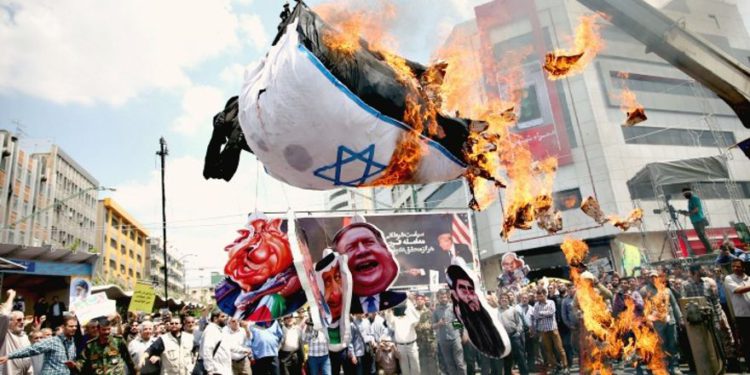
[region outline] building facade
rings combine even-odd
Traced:
[[[0,222],[2,226],[2,232],[0,232],[0,242],[4,243],[30,245],[40,245],[45,241],[49,241],[48,234],[37,225],[33,225],[30,219],[37,205],[34,198],[38,196],[37,191],[43,185],[37,181],[39,173],[38,161],[19,147],[18,138],[9,131],[0,130],[0,143],[2,147],[0,165]]]
[[[2,242],[34,246],[49,246],[79,251],[95,251],[97,194],[100,188],[97,180],[58,146],[52,145],[47,152],[29,153],[21,148],[19,138],[4,129],[0,133],[2,149],[2,162],[0,162],[0,187],[3,198],[0,221],[3,229],[0,238]]]
[[[547,80],[542,68],[546,52],[572,47],[573,34],[580,17],[594,13],[573,0],[496,0],[475,7],[475,19],[456,27],[451,38],[477,31],[469,40],[480,40],[479,51],[485,77],[505,77],[508,73],[507,56],[520,54],[523,79],[518,83],[524,94],[517,113],[519,120],[515,131],[524,138],[537,158],[555,156],[560,164],[552,192],[556,208],[562,212],[564,229],[555,236],[536,228],[528,231],[515,231],[507,242],[499,234],[503,219],[503,190],[494,205],[474,215],[474,229],[486,287],[492,291],[501,270],[500,257],[507,252],[518,252],[537,275],[564,276],[566,267],[559,246],[566,236],[584,239],[590,246],[592,255],[600,259],[596,268],[603,271],[623,269],[625,248],[636,248],[641,255],[641,261],[657,261],[684,255],[669,246],[669,232],[679,225],[695,253],[705,252],[684,215],[673,220],[665,214],[666,201],[677,209],[686,209],[687,203],[679,191],[688,185],[701,197],[710,223],[709,238],[716,245],[725,238],[737,238],[734,222],[748,222],[747,211],[750,201],[750,169],[740,150],[726,151],[728,146],[750,137],[750,133],[726,104],[683,73],[654,54],[647,53],[644,46],[624,31],[600,19],[604,49],[582,74],[557,81]],[[750,62],[750,38],[734,3],[717,0],[673,0],[660,9],[688,30],[708,40],[742,63]],[[688,183],[661,186],[657,189],[629,189],[628,181],[651,163],[715,156],[725,159],[731,178],[730,183],[707,181],[698,176]],[[588,196],[596,197],[605,213],[623,216],[638,206],[644,210],[643,226],[624,232],[610,225],[599,226],[579,209],[581,201]],[[419,204],[425,210],[466,205],[466,192],[460,181],[435,186],[415,187]],[[626,87],[633,91],[645,109],[649,120],[632,127],[622,127],[626,115],[620,109],[622,91]],[[413,196],[413,192],[398,186],[401,191],[393,200],[396,207]],[[506,88],[500,85],[484,87],[488,95],[501,95]],[[486,81],[503,82],[501,78]]]
[[[125,290],[133,290],[138,280],[147,280],[149,241],[149,231],[144,227],[122,207],[109,197],[98,202],[97,219],[98,224],[97,233],[97,247],[101,248],[101,262],[97,272],[97,278],[105,284],[117,284]]]
[[[185,277],[185,267],[183,259],[177,251],[173,248],[168,246],[167,251],[168,292],[170,298],[183,298],[186,292]],[[149,245],[148,263],[150,266],[147,272],[147,278],[151,281],[155,288],[157,295],[164,296],[164,260],[162,242],[161,238],[150,238]]]

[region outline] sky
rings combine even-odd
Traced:
[[[166,168],[168,243],[185,256],[192,284],[212,270],[220,270],[226,259],[222,248],[234,239],[234,231],[242,227],[247,214],[254,211],[323,210],[323,195],[282,185],[258,169],[259,164],[251,154],[243,153],[239,169],[231,182],[203,180],[201,163],[212,128],[212,116],[240,89],[245,68],[260,60],[275,35],[282,0],[0,0],[0,128],[22,132],[22,138],[29,147],[43,147],[54,141],[104,185],[118,190],[100,197],[111,196],[155,236],[161,236],[161,203],[159,161],[156,155],[162,135],[167,140],[169,152]],[[474,0],[393,0],[399,12],[393,31],[398,40],[398,52],[411,59],[426,63],[432,51],[444,41],[453,26],[472,17],[473,7],[486,1]],[[738,1],[745,15],[750,14],[750,1]],[[311,0],[306,2],[313,7],[322,1]],[[338,0],[344,6],[357,0]]]

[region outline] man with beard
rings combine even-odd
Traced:
[[[155,340],[153,336],[153,323],[149,321],[144,321],[138,325],[138,336],[131,341],[128,345],[129,352],[137,369],[142,372],[140,368],[144,366],[146,357],[144,357],[146,350],[152,345]]]
[[[112,323],[108,317],[99,321],[99,333],[96,339],[90,340],[86,345],[77,362],[77,366],[82,374],[95,374],[112,375],[129,374],[135,374],[135,367],[133,363],[125,341],[123,337],[118,335],[110,335],[112,328]]]
[[[519,311],[510,305],[509,298],[506,294],[500,294],[499,301],[498,315],[511,341],[511,356],[504,358],[503,362],[504,372],[507,375],[512,374],[512,369],[514,361],[518,368],[521,375],[528,375],[527,360],[525,349],[524,336],[524,319]]]
[[[0,347],[0,355],[4,355],[27,347],[31,345],[28,337],[24,331],[24,316],[22,312],[16,310],[7,315],[4,314],[0,315],[0,334],[3,342]],[[31,358],[20,358],[8,361],[6,365],[0,365],[0,374],[13,375],[25,375],[32,374],[32,362]],[[8,295],[14,294],[14,290],[9,290]]]
[[[200,347],[200,355],[203,360],[203,365],[205,372],[212,375],[216,374],[223,375],[232,375],[231,358],[231,352],[229,346],[224,341],[222,329],[226,324],[228,316],[217,309],[210,314],[210,321],[203,332]]]
[[[449,285],[454,306],[454,312],[457,318],[462,322],[471,342],[477,350],[484,354],[496,358],[502,357],[506,350],[506,344],[503,340],[501,335],[491,316],[482,306],[475,290],[474,281],[461,266],[449,266],[446,272],[449,281]]]
[[[171,317],[168,327],[169,332],[157,338],[151,346],[147,349],[146,354],[153,365],[161,361],[161,374],[188,375],[194,366],[192,354],[193,350],[193,337],[190,333],[182,332],[182,326],[180,316]]]
[[[352,275],[353,293],[350,313],[372,313],[391,308],[400,304],[407,298],[405,293],[387,291],[387,288],[391,285],[398,275],[398,265],[393,255],[387,246],[381,231],[371,224],[363,222],[355,222],[338,231],[335,235],[333,241],[333,246],[338,253],[348,255],[348,267]]]
[[[455,327],[456,319],[450,301],[450,292],[447,290],[441,290],[438,294],[438,303],[432,315],[432,321],[436,334],[439,364],[442,372],[448,375],[462,375],[466,374],[466,365],[464,361],[463,352],[461,342],[461,331]]]

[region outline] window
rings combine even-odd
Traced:
[[[341,189],[337,191],[330,196],[330,200],[332,200],[336,198],[346,194],[348,191],[345,189]]]
[[[142,263],[142,258],[140,254],[136,256],[137,261],[138,263]]]
[[[116,270],[116,264],[115,260],[111,259],[109,261],[109,268],[113,269],[111,270]]]
[[[348,206],[348,202],[344,201],[346,202],[341,202],[335,205],[330,209],[333,210],[335,210],[334,211],[339,209],[344,208]]]
[[[450,196],[461,188],[463,184],[462,180],[455,180],[443,184],[429,196],[427,198],[424,203],[425,207],[429,209],[435,208],[439,206]],[[463,195],[461,198],[463,199]]]
[[[574,209],[578,209],[582,202],[582,198],[581,194],[580,189],[574,188],[553,193],[553,197],[554,207],[558,210],[562,211]]]
[[[125,274],[126,272],[125,266],[121,264],[120,267],[120,273]]]
[[[140,272],[136,272],[136,277],[139,281],[141,278],[141,274]]]
[[[623,89],[626,85],[631,90],[636,91],[668,94],[688,96],[694,96],[702,91],[707,91],[703,94],[713,95],[701,86],[694,91],[694,81],[690,80],[630,73],[615,71],[610,71],[610,76],[614,87],[619,90]],[[620,76],[627,73],[626,79]]]
[[[131,250],[133,249],[129,250],[129,256],[131,259],[135,258],[133,250]]]
[[[133,269],[131,268],[129,268],[128,271],[129,276],[133,277],[134,275]]]
[[[121,255],[123,255],[127,254],[127,250],[124,244],[121,244],[120,247],[120,251]]]
[[[110,239],[109,243],[111,248],[116,249],[118,248],[116,240],[114,238],[110,238]]]
[[[621,127],[626,144],[662,145],[686,146],[691,147],[718,147],[717,140],[709,129],[685,129],[638,126],[639,127]],[[716,131],[718,138],[725,144],[720,146],[727,146],[737,143],[736,138],[733,132],[721,131]]]

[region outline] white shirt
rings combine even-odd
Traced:
[[[249,352],[249,349],[244,346],[244,344],[247,340],[249,336],[246,330],[245,330],[240,327],[235,331],[232,331],[228,325],[223,328],[223,334],[228,345],[230,349],[231,355],[231,359],[236,362],[245,358]]]
[[[131,341],[128,345],[128,350],[136,368],[140,369],[142,364],[143,356],[145,352],[151,345],[155,340],[154,336],[151,336],[148,341],[143,341],[140,335]]]
[[[746,274],[741,277],[734,274],[731,274],[725,277],[724,284],[726,289],[726,293],[731,299],[731,303],[735,316],[740,317],[750,317],[750,291],[743,294],[737,294],[733,292],[740,287],[745,286],[750,286],[750,277]]]
[[[232,360],[230,349],[230,344],[224,342],[227,337],[222,332],[219,326],[214,323],[209,323],[203,333],[200,348],[200,352],[206,372],[210,374],[232,375],[232,370],[231,366]],[[220,346],[215,351],[218,344]]]
[[[407,301],[407,305],[404,316],[395,316],[391,310],[387,310],[385,313],[387,323],[393,332],[393,342],[397,344],[405,344],[414,342],[417,338],[417,336],[415,328],[420,318],[410,301]]]
[[[299,345],[301,333],[300,327],[296,325],[291,326],[293,327],[284,327],[285,336],[284,337],[281,348],[281,351],[290,352],[294,352],[299,350]]]

